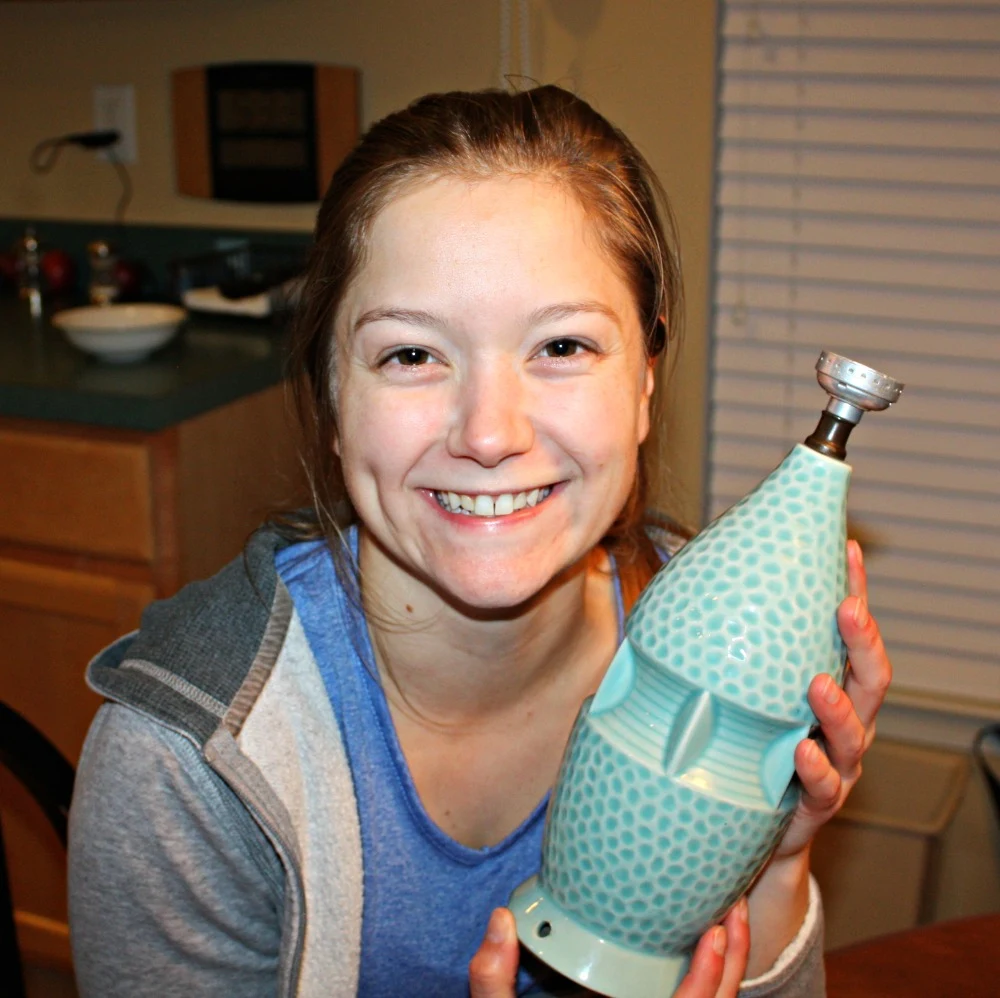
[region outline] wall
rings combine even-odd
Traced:
[[[67,148],[52,173],[39,177],[28,170],[28,152],[43,138],[92,127],[92,88],[97,83],[135,85],[138,122],[138,161],[131,170],[135,190],[128,221],[244,228],[309,230],[314,208],[243,206],[196,201],[174,194],[168,72],[177,67],[236,60],[301,59],[357,66],[362,72],[362,124],[367,124],[428,90],[494,86],[499,70],[499,0],[364,0],[101,0],[58,2],[0,3],[0,106],[3,110],[0,149],[6,172],[0,190],[0,216],[105,221],[111,216],[120,191],[113,170],[90,154]],[[714,2],[704,0],[531,0],[531,74],[541,82],[558,82],[575,89],[630,134],[650,160],[673,198],[684,251],[688,307],[687,342],[671,381],[667,411],[660,427],[673,510],[692,523],[699,518],[704,424],[714,82]]]

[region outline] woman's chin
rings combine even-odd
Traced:
[[[491,584],[478,585],[473,582],[457,583],[453,582],[436,588],[443,599],[461,612],[471,616],[483,616],[494,617],[515,616],[531,603],[544,586],[526,586],[522,584],[502,585]]]
[[[576,564],[573,553],[564,547],[532,552],[520,546],[514,550],[484,549],[481,545],[471,550],[457,550],[452,545],[446,550],[430,545],[403,553],[381,544],[375,536],[366,531],[363,536],[360,555],[363,573],[372,585],[372,591],[390,599],[396,596],[411,603],[416,593],[408,590],[413,583],[428,590],[438,600],[467,616],[486,619],[514,618],[532,606],[539,597],[550,592],[586,562],[586,556]]]
[[[530,608],[536,600],[566,577],[567,570],[562,569],[528,573],[521,567],[506,573],[494,570],[489,572],[480,571],[460,574],[441,580],[435,587],[446,602],[467,615],[492,619],[518,616]]]

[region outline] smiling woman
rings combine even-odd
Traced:
[[[448,177],[413,187],[386,206],[373,221],[365,263],[337,311],[338,450],[349,497],[362,524],[360,558],[366,585],[389,605],[418,604],[427,616],[438,613],[437,601],[474,607],[518,607],[589,556],[625,504],[636,477],[637,451],[649,429],[648,406],[654,380],[631,290],[588,232],[589,220],[578,200],[550,181],[525,178],[470,180]]]
[[[444,331],[447,317],[412,302],[380,300],[353,313],[345,330],[342,305],[363,262],[368,262],[375,228],[391,229],[382,215],[400,216],[398,203],[419,187],[418,202],[443,198],[440,188],[463,187],[470,203],[476,187],[489,180],[491,188],[530,186],[538,215],[562,200],[561,210],[572,216],[573,234],[627,288],[628,301],[621,315],[580,282],[575,297],[534,302],[520,320],[536,328],[551,325],[550,339],[559,339],[556,324],[580,314],[605,312],[610,322],[635,321],[647,360],[660,362],[681,330],[682,286],[672,215],[654,174],[628,139],[581,100],[554,86],[515,94],[496,92],[430,96],[372,126],[362,145],[336,174],[317,221],[317,245],[313,260],[314,290],[301,317],[294,352],[307,377],[296,382],[305,424],[311,428],[308,466],[314,469],[314,535],[331,536],[355,515],[340,480],[340,466],[328,443],[338,437],[338,413],[325,386],[340,380],[334,366],[340,351],[330,343],[336,314],[338,338],[379,317],[426,329]],[[659,563],[642,527],[646,506],[646,469],[641,461],[626,503],[606,531],[605,546],[625,564],[636,564],[644,575]],[[516,212],[506,219],[509,241],[525,267],[549,265],[564,251],[561,245],[529,245],[536,231]],[[467,267],[479,266],[479,283],[498,283],[505,273],[503,265],[481,240],[479,264],[467,251]],[[553,357],[583,348],[554,343],[544,351]],[[410,252],[419,255],[425,234],[410,230]],[[410,351],[400,366],[419,365],[421,356]],[[489,209],[501,213],[515,206],[496,204]],[[458,241],[468,220],[453,233]],[[456,201],[451,219],[464,207]],[[438,267],[447,270],[450,262],[444,257]],[[309,521],[296,524],[309,533]]]
[[[205,994],[451,998],[565,994],[565,983],[519,953],[507,897],[539,867],[548,796],[579,705],[598,688],[621,638],[624,605],[680,538],[648,529],[643,461],[658,364],[679,324],[680,278],[671,227],[651,172],[632,144],[586,103],[554,86],[529,91],[433,94],[376,124],[336,172],[320,212],[292,352],[312,493],[311,508],[275,518],[223,574],[147,611],[141,632],[112,646],[90,666],[90,682],[107,698],[83,753],[71,828],[71,922],[82,996]],[[789,998],[822,994],[821,916],[808,882],[808,833],[839,806],[838,772],[818,751],[799,760],[807,806],[814,811],[750,894],[702,939],[677,998],[733,998],[748,967],[764,975],[741,993]],[[835,749],[855,737],[857,718],[847,696],[815,708]],[[871,622],[854,642],[876,670],[885,660]]]

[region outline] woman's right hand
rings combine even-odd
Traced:
[[[701,938],[694,952],[689,970],[672,998],[735,998],[747,966],[750,944],[747,903],[745,898],[741,898],[728,914],[721,924],[709,929]]]
[[[741,899],[720,924],[708,930],[701,938],[694,952],[689,970],[674,993],[672,998],[735,998],[746,969],[750,946],[746,899]],[[470,998],[515,998],[519,950],[514,919],[508,908],[498,908],[492,914],[484,941],[469,965]]]

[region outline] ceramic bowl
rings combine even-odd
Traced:
[[[62,311],[52,317],[52,324],[61,329],[74,346],[105,361],[113,363],[128,363],[141,360],[171,340],[187,314],[185,310],[173,305],[140,303],[86,306]]]

